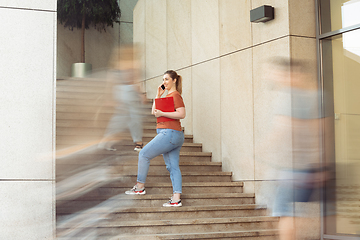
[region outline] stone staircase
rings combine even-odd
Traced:
[[[137,153],[133,151],[133,144],[128,134],[114,147],[119,149],[115,152],[98,149],[94,144],[102,135],[113,112],[112,107],[104,107],[103,103],[104,95],[107,91],[104,82],[98,79],[71,79],[57,81],[57,148],[59,152],[69,149],[57,161],[57,179],[58,183],[89,169],[96,169],[100,166],[110,168],[111,178],[103,181],[99,181],[87,190],[73,197],[57,200],[57,220],[65,219],[75,213],[88,221],[94,218],[99,218],[92,225],[80,224],[81,220],[75,220],[68,224],[58,225],[58,233],[66,231],[74,226],[78,225],[77,233],[70,238],[58,234],[59,239],[253,239],[277,239],[277,230],[278,218],[267,216],[266,206],[255,205],[255,195],[251,193],[243,193],[243,182],[231,182],[232,173],[228,172],[223,172],[221,163],[211,161],[211,153],[202,152],[202,145],[198,143],[193,143],[193,136],[185,134],[185,141],[180,154],[180,166],[183,178],[183,190],[182,199],[183,207],[175,208],[165,208],[161,205],[167,201],[172,194],[172,186],[161,155],[151,161],[146,187],[147,194],[133,196],[124,194],[125,190],[129,189],[136,183],[137,167]],[[144,107],[144,136],[143,140],[145,144],[155,136],[155,118],[150,115],[151,100]],[[84,150],[72,149],[75,144]],[[94,235],[87,235],[90,231]]]

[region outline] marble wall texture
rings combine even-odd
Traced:
[[[213,161],[222,162],[224,171],[233,171],[233,181],[245,181],[245,192],[256,192],[256,203],[265,204],[271,209],[279,173],[279,166],[292,166],[291,153],[292,142],[290,133],[282,139],[275,150],[267,135],[272,127],[274,112],[272,105],[274,101],[274,94],[270,91],[265,66],[273,57],[305,58],[314,62],[313,77],[316,78],[316,64],[315,5],[313,0],[190,0],[139,0],[134,10],[134,42],[143,46],[142,55],[145,68],[144,79],[149,98],[154,98],[157,86],[162,82],[162,75],[168,69],[176,70],[183,78],[183,94],[188,116],[182,121],[186,134],[194,134],[194,141],[203,143],[203,150],[213,152]],[[250,23],[250,10],[263,5],[272,5],[275,9],[275,19],[266,23]],[[313,229],[315,223],[319,226],[319,218],[310,223]],[[317,237],[320,232],[319,228],[310,237]]]
[[[1,67],[0,76],[0,87],[1,91],[0,112],[1,117],[0,126],[0,148],[2,166],[0,170],[0,192],[1,196],[0,211],[0,239],[54,239],[55,225],[55,162],[54,158],[55,140],[55,88],[56,66],[56,0],[45,1],[35,0],[22,1],[18,0],[0,0],[0,22],[9,24],[0,24],[0,30],[4,33],[0,39],[0,63]]]
[[[120,24],[114,23],[113,28],[109,27],[104,31],[100,32],[94,28],[90,28],[85,31],[85,62],[92,64],[92,69],[95,71],[100,70],[107,67],[110,56],[113,48],[122,44],[128,44],[133,42],[133,10],[138,0],[118,0],[122,14],[120,20]],[[72,31],[62,25],[58,21],[57,26],[57,78],[63,78],[71,76],[71,65],[74,63],[80,62],[81,56],[81,29],[74,29]]]

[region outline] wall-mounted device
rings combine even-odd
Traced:
[[[274,19],[274,7],[267,5],[263,5],[263,6],[253,9],[250,12],[250,21],[253,22],[257,23],[260,22],[266,22],[271,20]]]

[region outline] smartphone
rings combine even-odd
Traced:
[[[162,90],[165,90],[165,86],[163,85],[161,85]]]

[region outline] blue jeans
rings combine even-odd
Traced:
[[[157,135],[147,144],[144,147],[139,153],[138,168],[138,172],[137,181],[141,183],[145,183],[149,168],[150,164],[150,160],[157,156],[162,154],[166,165],[166,169],[169,171],[172,184],[173,188],[173,193],[182,193],[182,179],[181,172],[179,166],[179,158],[180,150],[183,144],[184,140],[184,134],[182,131],[178,131],[171,129],[157,129]]]

